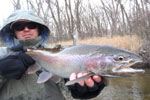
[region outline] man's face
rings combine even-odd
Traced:
[[[16,38],[23,40],[29,39],[33,39],[37,37],[38,37],[38,24],[33,22],[25,21],[22,21],[14,23],[14,26],[13,24],[12,28],[15,34]]]

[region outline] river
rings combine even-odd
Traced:
[[[107,85],[97,98],[91,100],[150,100],[150,73],[149,75],[150,71],[150,70],[145,72],[148,74],[140,75],[139,75],[135,77],[129,77],[119,78],[115,78],[109,79],[108,85]]]
[[[91,100],[150,100],[150,76],[149,72],[150,74],[150,68],[149,71],[146,71],[147,74],[139,75],[132,77],[113,78],[109,78],[108,80],[108,84],[96,98],[90,99]],[[70,97],[68,98],[66,99],[68,100],[77,100],[75,99],[71,99]]]

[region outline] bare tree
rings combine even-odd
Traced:
[[[20,0],[11,0],[12,3],[14,7],[14,11],[15,10],[21,9],[21,4]]]
[[[84,4],[85,0],[32,0],[11,0],[11,1],[14,6],[14,10],[20,9],[24,9],[26,5],[26,9],[31,9],[37,13],[45,22],[51,30],[51,34],[50,41],[53,42],[67,40],[72,39],[74,44],[74,45],[78,44],[78,37],[84,39],[88,37],[102,36],[106,36],[111,37],[114,35],[139,34],[138,35],[145,38],[146,39],[150,39],[150,34],[149,36],[150,28],[149,30],[150,24],[150,4],[149,0],[99,0],[100,3],[92,7],[91,0],[86,1],[88,5]],[[126,9],[125,1],[131,4],[130,9]],[[21,4],[25,4],[24,6]]]
[[[68,22],[67,20],[68,24],[68,33],[73,39],[73,35],[71,34],[73,34],[75,25],[73,24],[75,23],[74,20],[75,20],[73,15],[71,3],[71,0],[65,0],[65,7],[67,18]]]
[[[81,32],[81,27],[80,14],[81,14],[80,9],[81,4],[82,0],[76,0],[75,3],[75,14],[76,18],[75,16],[76,20],[76,21],[75,25],[76,24],[75,30],[73,36],[73,41],[74,45],[77,45],[78,43],[78,37]]]
[[[58,39],[61,39],[61,34],[62,34],[62,26],[61,26],[61,20],[60,20],[60,9],[59,9],[59,4],[58,1],[56,0],[56,3],[52,2],[51,0],[46,0],[46,2],[47,3],[50,10],[50,13],[51,13],[53,19],[56,26],[56,33],[57,33]],[[57,10],[57,13],[55,13],[53,9],[55,6]],[[56,18],[56,14],[58,15]],[[54,5],[56,5],[54,6]],[[52,5],[53,4],[53,5]],[[53,7],[52,7],[53,6]],[[57,19],[58,18],[58,19]]]

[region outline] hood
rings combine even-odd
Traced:
[[[25,10],[17,10],[15,11],[7,18],[2,27],[0,31],[0,35],[2,42],[3,42],[8,45],[10,46],[14,46],[15,44],[14,40],[15,38],[14,33],[10,30],[10,26],[11,24],[20,20],[27,20],[38,23],[39,25],[40,23],[39,35],[40,33],[41,39],[40,44],[42,45],[48,37],[48,36],[50,32],[49,28],[48,28],[43,20],[38,16],[31,11]]]

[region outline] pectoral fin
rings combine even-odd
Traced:
[[[69,81],[65,84],[66,86],[74,84],[83,80],[87,79],[89,77],[93,76],[94,74],[95,73],[91,72],[86,75],[82,77],[78,78],[74,80]]]
[[[35,64],[30,66],[27,71],[27,74],[33,74],[40,70],[41,68],[41,66],[39,64],[35,63]]]
[[[41,73],[40,74],[38,78],[37,83],[43,83],[49,80],[49,79],[54,75],[48,72],[43,72]]]

